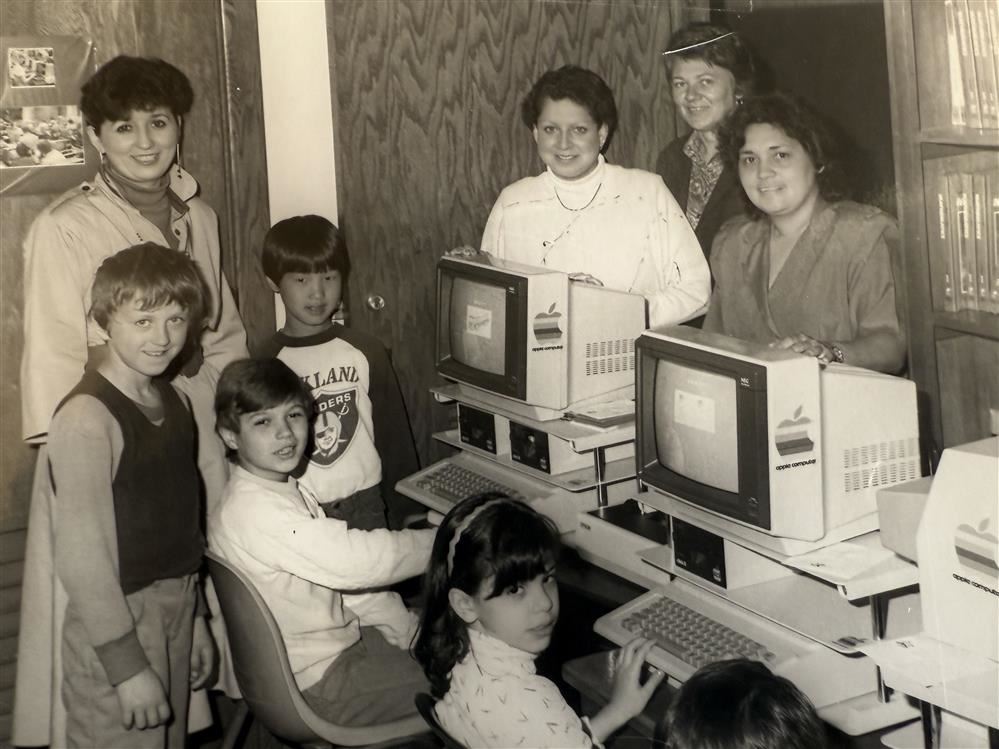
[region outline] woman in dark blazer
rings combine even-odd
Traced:
[[[755,71],[750,53],[736,34],[723,27],[706,23],[694,23],[680,29],[671,36],[668,50],[663,53],[671,80],[673,100],[680,114],[693,131],[677,138],[664,148],[657,159],[657,170],[692,225],[706,258],[709,257],[714,236],[725,221],[741,212],[746,204],[738,177],[726,166],[718,150],[717,131],[744,98],[752,93],[755,86]]]

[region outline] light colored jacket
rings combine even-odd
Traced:
[[[87,347],[104,344],[107,336],[88,315],[91,285],[98,267],[108,257],[132,245],[148,241],[169,246],[161,231],[114,191],[100,173],[92,181],[83,183],[54,200],[34,221],[24,244],[24,350],[21,364],[22,436],[31,443],[43,441],[56,406],[81,378],[88,356]],[[171,189],[178,201],[171,211],[172,227],[180,249],[191,255],[201,271],[211,294],[209,325],[201,340],[206,365],[192,378],[213,390],[219,373],[228,362],[247,356],[245,331],[221,268],[217,215],[197,194],[198,184],[188,173],[172,168]],[[178,387],[187,392],[183,377],[179,377]]]

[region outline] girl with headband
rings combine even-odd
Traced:
[[[658,672],[641,684],[641,668],[653,642],[637,638],[625,646],[619,656],[612,699],[594,718],[580,718],[567,704],[555,684],[536,673],[535,659],[548,647],[558,618],[559,596],[554,572],[559,550],[558,532],[553,523],[525,504],[494,492],[465,499],[449,511],[438,530],[425,579],[425,605],[414,650],[430,681],[438,721],[453,738],[469,747],[600,747],[600,742],[642,710],[664,676]]]

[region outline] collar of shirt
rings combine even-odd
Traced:
[[[506,674],[517,673],[532,675],[536,672],[535,655],[511,646],[499,639],[474,629],[468,629],[470,646],[469,657],[474,659],[476,663],[484,673],[494,677]]]

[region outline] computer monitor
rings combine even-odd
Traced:
[[[441,375],[473,389],[475,398],[488,405],[542,421],[559,418],[574,408],[607,400],[634,397],[634,343],[646,326],[647,306],[644,297],[569,280],[567,273],[482,256],[473,258],[444,257],[438,264],[436,368]]]
[[[915,386],[908,380],[846,365],[822,365],[814,358],[693,328],[675,327],[645,333],[637,342],[637,417],[636,456],[639,479],[652,491],[642,496],[645,503],[748,546],[787,555],[798,554],[877,529],[876,489],[921,476]]]

